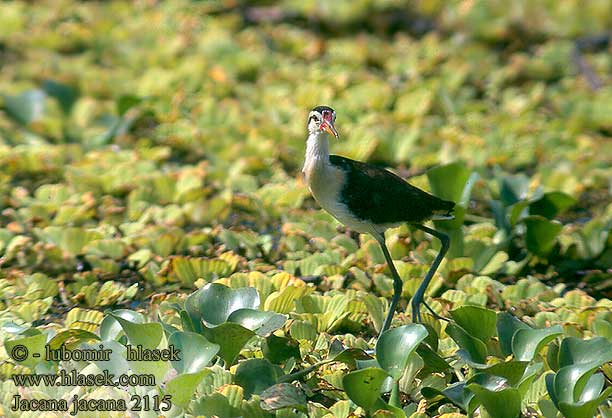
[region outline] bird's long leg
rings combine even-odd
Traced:
[[[381,330],[380,335],[389,328],[398,303],[401,297],[403,287],[403,283],[395,267],[390,254],[386,246],[384,234],[375,235],[375,237],[379,243],[389,268],[393,276],[393,283],[394,291],[389,309]]]
[[[425,226],[416,224],[415,227],[439,239],[442,245],[440,250],[429,269],[425,277],[415,293],[411,302],[413,322],[421,322],[420,311],[420,305],[424,304],[436,317],[440,317],[424,302],[424,295],[427,288],[434,275],[450,246],[450,239],[448,235]]]

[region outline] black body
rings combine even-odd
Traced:
[[[430,219],[436,215],[451,216],[455,203],[441,199],[411,185],[398,176],[382,168],[336,155],[330,155],[330,163],[344,172],[346,176],[340,197],[341,201],[346,204],[351,212],[360,219],[378,224],[413,223],[420,224]]]

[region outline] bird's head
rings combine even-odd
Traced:
[[[331,107],[325,106],[317,106],[310,111],[308,119],[308,128],[309,134],[318,134],[322,132],[326,132],[338,138],[340,136],[334,126],[336,115],[335,111]]]

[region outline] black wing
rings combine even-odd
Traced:
[[[346,182],[341,192],[341,199],[355,215],[362,219],[371,221],[378,224],[405,222],[410,223],[422,223],[436,215],[450,215],[456,203],[438,198],[418,188],[411,185],[398,176],[382,168],[336,155],[330,155],[330,164],[344,171],[346,175]]]

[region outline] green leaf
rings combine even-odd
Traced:
[[[550,328],[542,329],[519,329],[514,335],[512,339],[512,351],[518,361],[529,361],[533,360],[537,353],[547,344],[555,338],[563,334],[563,329],[559,324]]]
[[[40,333],[22,338],[4,341],[4,345],[6,352],[12,360],[19,364],[29,368],[33,370],[35,365],[44,360],[45,352],[46,335],[41,333]],[[34,356],[34,354],[38,354],[38,356]]]
[[[560,411],[565,417],[578,418],[590,418],[596,416],[597,411],[597,407],[610,398],[612,394],[612,386],[603,391],[600,396],[595,399],[585,402],[581,402],[570,404],[564,402],[560,402],[558,407]]]
[[[203,328],[202,333],[208,340],[220,346],[218,354],[226,363],[228,366],[233,364],[238,355],[246,343],[256,334],[252,331],[243,327],[242,325],[227,322],[212,328]]]
[[[387,308],[386,304],[377,296],[368,292],[362,299],[366,307],[367,311],[371,318],[374,328],[377,333],[381,330],[384,322],[385,317],[385,313]]]
[[[521,397],[517,389],[510,387],[506,379],[497,376],[493,376],[485,374],[479,374],[469,381],[467,388],[474,393],[475,397],[480,401],[491,417],[500,418],[518,418],[521,410]]]
[[[541,216],[533,215],[524,218],[523,221],[526,227],[526,234],[525,236],[527,249],[537,255],[544,256],[548,255],[553,248],[557,238],[563,227],[559,222],[551,221]]]
[[[363,350],[356,348],[347,348],[335,355],[330,357],[330,361],[331,360],[344,363],[348,365],[349,367],[354,368],[356,367],[358,361],[368,360],[372,358]]]
[[[95,365],[101,370],[108,370],[109,373],[117,376],[130,372],[130,365],[127,359],[127,348],[122,344],[114,340],[106,340],[99,343],[89,345],[84,343],[83,348],[100,349],[99,345],[102,345],[104,349],[110,349],[111,351],[108,360],[104,360],[94,361]]]
[[[186,301],[185,307],[192,318],[200,318],[212,325],[218,325],[226,322],[231,313],[240,309],[245,308],[257,309],[260,303],[258,294],[256,289],[252,288],[246,288],[232,289],[226,286],[215,283],[209,283],[188,297],[189,301]]]
[[[287,319],[285,315],[269,312],[246,308],[242,308],[232,312],[228,317],[226,321],[239,324],[261,336],[266,336],[270,334],[283,326]]]
[[[506,379],[511,386],[515,386],[519,384],[523,377],[526,369],[530,362],[524,361],[516,361],[512,361],[504,362],[495,364],[487,368],[481,369],[482,372],[490,375],[502,377]]]
[[[534,201],[529,204],[529,211],[530,215],[538,215],[550,219],[554,218],[558,214],[562,213],[577,203],[576,199],[565,193],[558,191],[546,193],[539,199]]]
[[[455,342],[461,349],[462,352],[467,356],[467,360],[479,364],[483,364],[486,362],[487,348],[485,344],[479,339],[472,336],[460,326],[451,322],[446,328],[446,332]]]
[[[295,386],[288,383],[279,383],[268,388],[260,393],[261,402],[260,404],[262,408],[267,411],[272,411],[285,408],[294,408],[302,410],[306,409],[307,398],[303,391]]]
[[[75,103],[79,96],[79,91],[73,87],[63,84],[57,82],[52,80],[45,80],[42,85],[43,90],[50,96],[55,98],[58,102],[64,114],[68,115],[71,111]]]
[[[115,320],[117,320],[121,326],[131,344],[135,346],[141,345],[145,348],[152,349],[157,347],[161,341],[163,334],[163,329],[161,323],[138,323],[127,320],[115,314],[111,313]]]
[[[470,391],[466,389],[466,382],[463,381],[452,384],[441,391],[439,389],[431,387],[424,387],[420,390],[423,396],[428,399],[432,399],[438,396],[441,396],[447,399],[465,411],[470,413],[474,411],[478,405],[475,401],[474,394]]]
[[[529,187],[529,179],[526,175],[522,174],[504,176],[501,181],[500,190],[500,197],[505,207],[506,206],[510,206],[526,198]]]
[[[277,336],[272,334],[266,338],[262,344],[262,352],[265,358],[276,364],[279,364],[290,358],[301,359],[299,345],[297,341],[289,338]]]
[[[194,403],[193,406],[194,415],[198,416],[232,418],[242,416],[240,409],[232,405],[226,396],[220,393],[214,393],[207,396],[203,396]]]
[[[501,312],[497,314],[497,322],[496,326],[502,352],[505,356],[512,354],[512,339],[516,331],[520,329],[530,329],[530,327],[508,312]]]
[[[453,319],[468,333],[472,336],[477,338],[485,343],[496,334],[496,313],[492,310],[482,307],[469,305],[465,305],[457,308],[450,312]]]
[[[456,202],[455,211],[455,219],[451,221],[445,221],[445,229],[456,229],[463,224],[465,213],[465,208],[467,207],[473,186],[475,183],[478,175],[469,171],[464,162],[459,161],[449,164],[435,167],[427,171],[427,175],[433,194],[444,199]]]
[[[80,329],[70,329],[57,333],[48,343],[49,349],[57,349],[61,347],[65,342],[71,347],[75,346],[82,342],[91,341],[98,341],[101,339],[97,335],[91,332]]]
[[[225,277],[231,273],[232,269],[231,265],[227,261],[220,259],[210,259],[202,257],[188,257],[178,256],[172,258],[171,264],[173,275],[185,286],[192,287],[194,282],[199,279],[203,279],[207,281],[211,281],[217,277]],[[174,192],[173,189],[167,193],[172,196]]]
[[[437,373],[444,372],[450,368],[450,366],[443,357],[440,356],[437,352],[432,350],[428,345],[421,343],[416,350],[417,354],[422,358],[425,365],[424,369],[431,373]]]
[[[122,116],[129,110],[134,107],[138,106],[142,101],[142,99],[134,95],[129,94],[120,96],[117,100],[117,113]]]
[[[219,345],[210,342],[200,334],[179,331],[172,334],[168,340],[168,346],[172,345],[180,352],[178,361],[170,360],[173,366],[179,374],[186,373],[195,373],[205,368],[219,350]]]
[[[554,397],[549,388],[549,393],[554,402],[555,398],[559,402],[573,403],[578,401],[581,397],[583,391],[596,369],[600,366],[597,361],[586,363],[582,363],[561,368],[558,373],[554,377]]]
[[[427,175],[433,194],[441,198],[456,202],[460,202],[465,187],[470,174],[470,170],[466,166],[464,162],[457,161],[449,164],[436,166],[427,171]]]
[[[604,377],[600,374],[592,375],[598,367],[597,361],[589,363],[581,363],[560,369],[556,375],[550,374],[546,376],[546,383],[547,389],[552,400],[555,405],[566,417],[579,418],[589,418],[595,415],[596,407],[609,397],[612,392],[612,388],[608,388],[602,392],[604,384]]]
[[[371,411],[378,399],[380,399],[382,385],[385,379],[389,376],[384,370],[377,368],[365,368],[365,369],[354,371],[347,374],[342,378],[343,387],[347,395],[353,402],[367,411]]]
[[[573,337],[568,337],[562,340],[559,352],[559,367],[563,367],[571,365],[584,363],[599,362],[600,365],[612,361],[612,344],[606,338],[600,337],[596,337],[589,340],[584,340]]]
[[[45,102],[46,96],[44,91],[35,89],[35,90],[26,91],[16,96],[4,96],[4,105],[7,115],[22,125],[27,125],[39,119],[43,116],[45,109]]]
[[[196,392],[197,387],[205,376],[211,373],[207,368],[194,373],[180,374],[171,380],[167,382],[164,389],[164,393],[170,395],[173,403],[183,407],[187,406]]]
[[[428,333],[425,327],[419,324],[410,324],[388,330],[381,335],[376,345],[376,353],[377,361],[384,370],[396,380],[400,378],[404,372],[410,356],[422,341],[427,337]]]
[[[266,359],[250,359],[240,362],[236,370],[235,377],[235,383],[244,389],[244,396],[248,399],[254,394],[260,394],[266,389],[276,384],[280,376],[282,376],[282,370],[278,366],[271,363]]]

